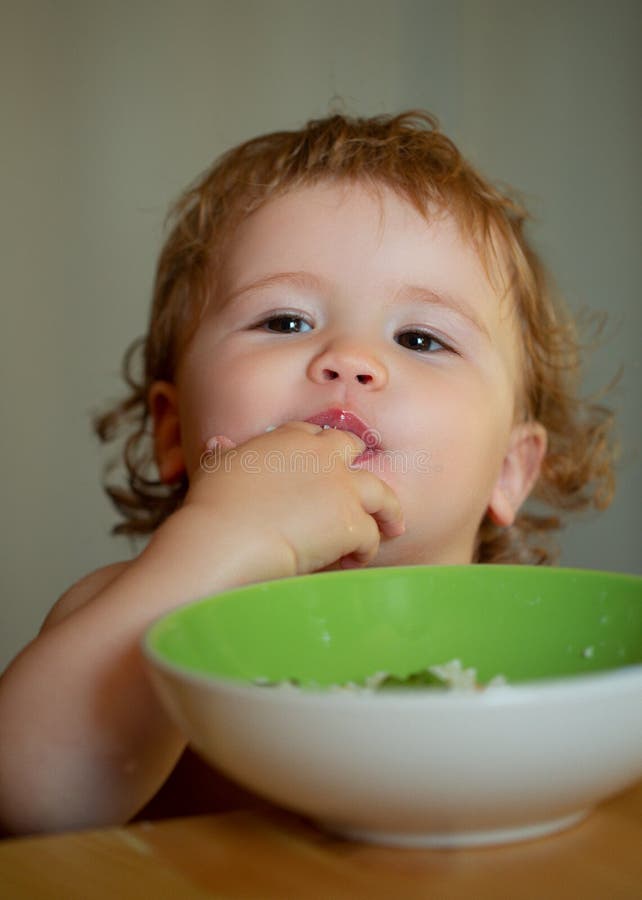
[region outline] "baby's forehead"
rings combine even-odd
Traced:
[[[413,229],[426,243],[438,237],[443,244],[446,240],[455,252],[468,255],[472,251],[490,277],[499,284],[504,270],[504,252],[493,228],[479,229],[474,211],[464,209],[453,200],[423,202],[420,198],[407,194],[384,183],[325,179],[312,183],[293,186],[267,199],[248,214],[240,214],[234,224],[219,241],[218,263],[223,274],[233,274],[237,266],[246,267],[248,253],[287,253],[290,246],[296,246],[298,237],[318,229],[318,240],[330,241],[333,230],[339,230],[340,220],[353,226],[350,244],[355,245],[365,233],[383,238],[386,232]],[[416,241],[411,246],[421,252],[421,246]],[[281,234],[286,234],[289,241],[283,241]],[[325,246],[319,243],[319,253]]]

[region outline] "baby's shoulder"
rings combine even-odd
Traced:
[[[57,623],[74,611],[88,602],[100,591],[106,587],[130,565],[130,561],[121,561],[100,568],[88,574],[72,585],[56,602],[45,619],[41,629],[45,629]]]

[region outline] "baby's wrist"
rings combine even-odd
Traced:
[[[234,523],[223,517],[219,520],[209,512],[193,508],[184,507],[169,518],[152,537],[144,554],[146,564],[163,567],[172,581],[183,584],[189,596],[209,594],[254,582],[297,575],[296,554],[280,536],[268,527],[248,528],[245,523]]]

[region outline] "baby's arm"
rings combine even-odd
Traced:
[[[0,681],[0,812],[6,826],[17,833],[125,822],[155,794],[173,768],[184,747],[184,739],[168,719],[146,679],[139,638],[154,619],[183,602],[245,583],[314,571],[347,556],[362,564],[375,555],[381,534],[392,536],[402,531],[400,507],[393,491],[371,473],[355,471],[336,459],[341,450],[354,459],[364,447],[354,436],[297,423],[244,444],[252,454],[254,470],[246,471],[241,453],[230,466],[211,473],[194,472],[185,504],[159,528],[144,551],[133,562],[102,570],[72,588],[53,609],[40,634],[16,659]],[[307,451],[318,460],[318,470],[290,471],[286,468],[288,451]],[[266,455],[277,448],[286,462],[282,471],[262,467]]]

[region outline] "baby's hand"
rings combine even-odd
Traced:
[[[201,469],[194,475],[182,510],[209,518],[250,551],[254,559],[270,558],[269,569],[276,563],[278,571],[267,571],[258,578],[308,573],[322,569],[340,560],[345,567],[365,565],[375,558],[381,538],[392,538],[404,533],[403,518],[398,499],[390,487],[371,472],[350,466],[365,449],[365,444],[351,432],[329,429],[303,422],[292,422],[236,446],[223,435],[211,440],[201,462]]]

